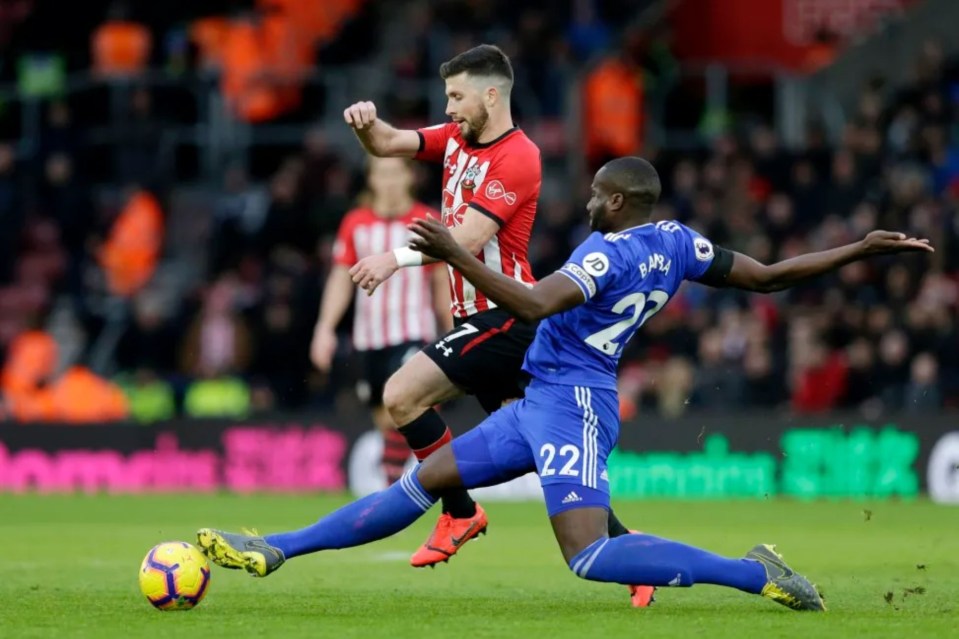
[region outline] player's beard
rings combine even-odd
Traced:
[[[489,113],[485,106],[481,105],[478,115],[473,119],[464,119],[466,126],[463,135],[464,140],[469,144],[474,145],[478,143],[478,139],[487,126],[489,119]]]
[[[602,231],[602,227],[604,224],[606,216],[606,212],[605,205],[601,205],[589,213],[589,226],[591,231]]]

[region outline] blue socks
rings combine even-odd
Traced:
[[[322,550],[349,548],[388,537],[408,527],[427,511],[438,500],[422,487],[416,475],[417,467],[403,475],[401,479],[385,490],[360,499],[331,513],[312,525],[297,531],[265,536],[267,543],[282,550],[287,559],[297,556]]]
[[[612,538],[602,537],[570,560],[570,568],[580,577],[594,581],[657,586],[691,586],[695,584],[713,584],[731,587],[750,593],[759,594],[767,582],[766,569],[757,561],[745,559],[728,559],[691,546],[646,534],[630,534]]]
[[[722,585],[756,594],[760,593],[767,582],[766,570],[759,562],[745,559],[728,559],[691,546],[646,534],[628,534],[614,538],[602,537],[586,548],[570,561],[570,567],[578,576],[594,581],[657,586],[690,586],[698,583]],[[348,548],[372,542],[390,536],[408,527],[428,510],[438,499],[422,488],[414,468],[386,490],[370,495],[338,509],[310,526],[296,531],[265,536],[266,542],[282,551],[289,558],[322,550]]]

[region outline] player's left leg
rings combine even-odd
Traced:
[[[550,517],[560,547],[569,566],[577,576],[595,581],[625,584],[639,582],[661,586],[691,586],[697,584],[713,584],[735,588],[751,594],[761,595],[795,610],[822,611],[826,608],[814,584],[788,567],[772,546],[758,544],[742,558],[726,558],[696,547],[646,534],[632,534],[614,538],[607,537],[605,533],[607,510],[600,505],[555,512]],[[558,505],[548,503],[547,508],[555,511]]]
[[[387,484],[391,485],[400,479],[413,452],[403,434],[398,431],[397,426],[383,402],[383,395],[385,384],[391,375],[423,348],[423,342],[407,342],[373,352],[364,361],[364,376],[368,385],[369,403],[373,422],[383,439],[383,448],[381,458],[381,465]]]
[[[522,475],[535,467],[522,438],[516,432],[516,409],[500,411],[466,434],[445,445],[387,489],[352,502],[303,529],[266,536],[230,533],[208,528],[198,530],[198,545],[209,558],[222,567],[246,570],[255,576],[265,576],[276,570],[289,558],[324,550],[354,547],[387,537],[411,525],[436,502],[440,493],[450,488],[470,488],[497,484]]]

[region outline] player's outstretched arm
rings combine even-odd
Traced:
[[[532,288],[489,268],[459,243],[442,223],[434,219],[416,220],[409,229],[418,236],[410,241],[410,248],[419,251],[436,259],[445,261],[458,271],[496,304],[524,322],[532,322],[577,306],[585,301],[579,286],[566,276],[553,274],[541,280]]]
[[[358,261],[350,270],[350,275],[354,284],[371,295],[379,285],[394,274],[399,268],[432,264],[439,260],[405,246],[386,253],[368,256]],[[452,237],[471,254],[478,254],[499,229],[498,223],[471,207],[468,207],[461,224],[451,230]]]
[[[344,110],[344,120],[353,130],[361,144],[368,153],[377,157],[403,157],[412,158],[420,148],[420,139],[418,133],[414,130],[397,129],[377,117],[375,103],[368,101],[363,101],[352,104]]]
[[[732,267],[724,282],[725,286],[766,293],[782,290],[793,286],[803,281],[835,270],[849,263],[877,255],[910,252],[935,252],[927,239],[908,238],[904,233],[877,230],[868,234],[863,240],[829,250],[802,255],[766,266],[743,254],[733,253]]]

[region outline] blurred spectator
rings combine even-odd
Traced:
[[[784,383],[777,373],[772,355],[769,348],[764,345],[752,345],[747,348],[743,361],[745,380],[744,404],[760,408],[776,408],[786,399],[786,389]]]
[[[801,413],[820,413],[836,408],[846,392],[848,369],[845,359],[840,352],[830,352],[825,343],[816,335],[808,335],[804,329],[794,336],[793,357],[793,379],[792,406],[795,411]]]
[[[3,398],[10,416],[19,421],[44,422],[89,423],[120,420],[128,416],[128,406],[122,391],[115,385],[82,366],[71,366],[57,376],[59,348],[50,335],[41,331],[28,331],[17,337],[12,345],[2,373]]]
[[[254,326],[254,359],[251,367],[266,380],[264,385],[269,389],[273,401],[285,406],[301,405],[305,398],[305,382],[309,372],[308,351],[301,346],[310,339],[310,320],[294,310],[298,306],[296,296],[296,282],[293,276],[286,273],[278,272],[271,275],[266,282],[265,300],[256,318]],[[276,353],[284,353],[284,357],[277,357]]]
[[[71,366],[49,388],[51,412],[46,415],[46,421],[61,421],[69,423],[93,423],[122,420],[128,416],[129,408],[126,398],[119,387],[95,374],[90,370],[81,366]]]
[[[942,408],[942,399],[938,376],[938,364],[935,357],[930,353],[924,352],[917,355],[913,360],[911,366],[910,380],[906,388],[904,396],[904,411],[908,412],[925,413],[936,412]]]
[[[22,226],[24,221],[24,213],[20,196],[20,190],[16,173],[16,156],[14,148],[10,144],[0,143],[0,284],[6,284],[12,280]]]
[[[751,145],[757,174],[768,182],[768,187],[775,190],[782,190],[787,188],[789,181],[790,165],[789,158],[785,151],[780,147],[778,138],[774,130],[770,126],[763,125],[755,128],[751,136]]]
[[[282,246],[294,248],[305,253],[314,249],[316,239],[310,231],[308,223],[308,213],[300,192],[301,177],[303,172],[303,164],[296,160],[287,162],[272,178],[270,184],[270,192],[271,200],[264,223],[260,231],[259,243],[264,254],[272,247]]]
[[[843,215],[852,210],[862,200],[864,193],[860,182],[852,153],[841,149],[835,155],[832,162],[830,185],[826,192],[823,214]]]
[[[231,377],[219,377],[221,378],[200,380],[191,384],[187,390],[184,401],[184,410],[187,416],[197,418],[243,418],[249,413],[251,404],[250,388],[241,380]]]
[[[161,152],[160,143],[163,121],[153,110],[153,98],[150,91],[145,87],[137,87],[129,94],[129,102],[114,130],[118,136],[116,143],[116,177],[123,183],[131,183],[145,187],[156,188],[162,184],[162,177],[159,173],[160,168],[159,159]]]
[[[213,284],[207,293],[201,309],[188,327],[180,352],[180,368],[186,375],[202,378],[212,378],[244,372],[252,359],[253,353],[252,335],[246,321],[234,309],[236,286],[232,279],[224,277]]]
[[[66,249],[71,261],[71,268],[79,269],[85,256],[87,239],[93,230],[94,224],[94,214],[93,207],[87,187],[76,174],[72,157],[60,152],[48,156],[45,165],[45,181],[41,190],[42,208],[57,224],[62,245]]]
[[[612,31],[599,14],[596,0],[572,0],[572,18],[567,35],[573,54],[578,60],[585,61],[589,60],[593,55],[602,51],[607,47],[612,37]]]
[[[46,126],[41,135],[37,158],[43,164],[51,154],[60,153],[72,158],[76,155],[80,146],[79,134],[73,124],[73,115],[69,104],[62,100],[57,100],[50,103],[47,112],[47,119]]]
[[[164,228],[164,215],[157,200],[150,192],[139,190],[132,193],[120,214],[114,222],[107,238],[99,251],[99,261],[105,272],[109,289],[113,294],[128,297],[136,293],[150,280],[156,269],[163,240]]]
[[[699,341],[698,364],[695,371],[691,402],[694,407],[707,410],[729,408],[738,405],[742,400],[744,382],[741,372],[727,360],[724,351],[723,336],[718,329],[712,328],[701,334]]]
[[[847,378],[847,386],[843,404],[854,409],[861,407],[864,403],[876,396],[878,390],[876,382],[875,369],[876,364],[875,351],[869,339],[861,337],[851,343],[847,349],[846,356],[849,368]]]
[[[615,157],[636,154],[642,145],[643,131],[644,96],[641,69],[624,53],[607,57],[590,71],[583,86],[584,110],[585,153],[589,163],[590,171],[594,171],[607,161]]]
[[[668,417],[680,415],[685,412],[690,402],[690,396],[696,380],[696,370],[688,359],[681,357],[673,357],[663,363],[657,378],[657,407],[660,414]]]
[[[168,383],[158,378],[149,370],[141,369],[131,376],[117,380],[124,393],[130,409],[130,417],[137,422],[145,424],[175,418],[177,409],[175,396],[172,386]]]
[[[143,25],[129,19],[129,11],[125,2],[115,2],[108,14],[107,21],[94,32],[92,43],[94,69],[98,74],[109,77],[123,77],[136,75],[144,71],[148,63],[151,52],[152,40],[149,30]]]
[[[140,370],[167,375],[174,373],[177,342],[176,332],[168,319],[168,311],[164,306],[162,298],[149,292],[142,292],[134,298],[132,306],[132,320],[118,342],[117,348],[116,361],[121,370],[130,371]]]
[[[265,221],[270,203],[270,195],[268,190],[262,186],[250,184],[248,175],[242,167],[234,166],[226,171],[224,179],[224,190],[215,204],[213,212],[213,226],[211,234],[211,248],[208,266],[213,273],[219,273],[238,264],[242,256],[254,250],[257,237]]]
[[[883,390],[880,395],[886,410],[893,411],[901,409],[903,405],[905,389],[910,373],[909,350],[909,343],[906,335],[902,330],[895,329],[889,331],[882,336],[879,343],[879,359],[876,374],[881,381]]]

